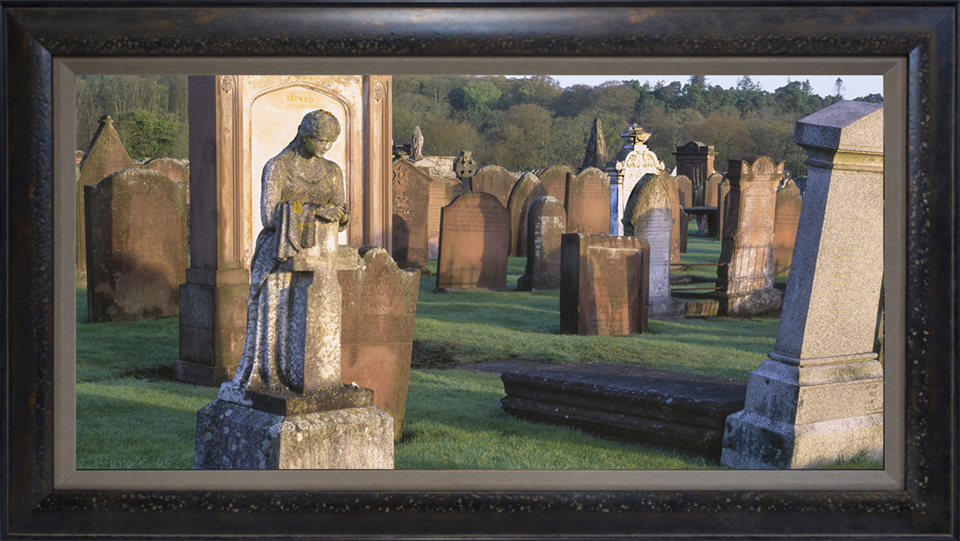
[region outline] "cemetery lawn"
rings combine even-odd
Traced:
[[[396,469],[706,469],[723,467],[704,458],[588,436],[578,430],[519,420],[506,414],[497,403],[505,394],[499,376],[450,368],[473,362],[514,358],[569,362],[605,361],[744,380],[774,348],[778,315],[742,319],[714,318],[650,321],[650,333],[623,338],[559,335],[559,291],[516,292],[516,281],[526,265],[523,258],[510,258],[507,292],[479,292],[435,293],[435,275],[421,277],[403,441],[395,446]],[[176,317],[128,323],[87,324],[85,289],[77,289],[77,469],[191,469],[197,410],[216,399],[217,389],[175,382],[173,365],[178,355],[178,323]],[[683,262],[716,262],[720,242],[691,237]],[[882,468],[882,463],[856,457],[831,467],[856,469]],[[688,268],[676,273],[691,274]]]

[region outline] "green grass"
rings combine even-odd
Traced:
[[[435,293],[435,276],[422,277],[414,333],[417,352],[442,356],[450,365],[505,358],[539,359],[564,362],[602,361],[742,379],[773,351],[778,322],[774,317],[689,319],[650,321],[650,333],[623,338],[559,335],[559,291],[516,292],[516,280],[526,267],[523,258],[511,258],[508,267],[508,286],[512,291]],[[173,382],[173,365],[178,353],[177,317],[138,322],[93,324],[86,322],[86,290],[77,289],[77,468],[82,469],[191,469],[197,410],[216,398],[217,390]],[[720,467],[702,458],[592,437],[578,430],[519,420],[506,414],[497,403],[505,394],[499,376],[465,370],[411,370],[403,441],[395,446],[395,466],[399,469],[683,469]],[[716,261],[720,242],[691,236],[684,262]],[[845,469],[882,468],[882,463],[857,457],[832,466]]]

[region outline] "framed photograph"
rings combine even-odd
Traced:
[[[0,287],[4,369],[0,374],[3,442],[1,536],[10,539],[83,535],[124,538],[447,537],[502,537],[585,538],[844,537],[957,539],[957,525],[958,269],[957,97],[956,4],[931,3],[702,5],[698,4],[518,2],[496,4],[414,1],[397,4],[326,2],[302,3],[110,2],[2,1],[2,264]],[[76,77],[80,74],[290,74],[553,74],[876,75],[884,77],[884,269],[885,289],[884,470],[863,471],[236,471],[80,471],[76,469],[75,189]]]

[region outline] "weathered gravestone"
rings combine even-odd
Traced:
[[[799,190],[793,180],[788,179],[782,188],[777,191],[774,224],[773,254],[774,258],[774,276],[780,276],[789,274],[802,204]]]
[[[488,165],[479,169],[473,176],[468,186],[471,191],[488,193],[495,196],[505,208],[508,207],[510,195],[517,181],[517,177],[499,165]]]
[[[670,281],[670,268],[671,238],[673,234],[673,221],[669,182],[669,174],[647,174],[635,187],[627,203],[623,221],[625,236],[643,238],[649,243],[649,319],[683,318],[685,314],[684,302],[671,298]]]
[[[573,170],[570,166],[561,165],[551,167],[541,171],[537,172],[537,176],[544,187],[548,195],[553,197],[561,202],[565,201],[566,183],[568,174],[573,174]]]
[[[712,295],[720,301],[720,315],[733,316],[748,316],[780,308],[783,293],[773,287],[773,231],[776,199],[776,188],[783,173],[784,163],[775,164],[772,159],[764,156],[746,156],[740,159],[730,159],[728,168],[729,192],[718,270],[717,291]]]
[[[176,315],[178,311],[178,287],[185,279],[187,257],[186,184],[174,182],[160,172],[140,169],[126,169],[109,176],[96,185],[85,187],[85,226],[87,257],[87,292],[89,321],[94,322],[127,321]]]
[[[428,259],[437,259],[439,248],[440,218],[441,208],[449,204],[455,196],[455,186],[442,177],[431,175],[431,181],[429,187],[428,210]]]
[[[609,176],[599,169],[591,167],[583,170],[577,175],[568,175],[567,180],[566,197],[564,205],[567,213],[567,232],[574,233],[599,234],[605,234],[609,231],[610,205],[610,183]]]
[[[748,378],[745,408],[727,418],[721,463],[736,468],[807,468],[864,453],[871,458],[883,457],[883,369],[873,349],[883,271],[883,105],[860,102],[842,101],[797,121],[794,140],[809,152],[809,169],[793,262],[774,352]]]
[[[429,201],[431,180],[429,176],[414,166],[403,157],[393,162],[393,204],[392,249],[393,258],[401,268],[412,268],[426,272],[429,258],[428,249],[428,223]]]
[[[660,175],[668,189],[668,194],[670,202],[672,220],[670,252],[670,262],[675,265],[680,264],[681,242],[682,233],[681,226],[686,224],[680,203],[679,192],[679,182],[676,176],[670,175],[665,172],[659,172]],[[684,177],[684,180],[690,181]]]
[[[704,185],[704,196],[703,206],[719,206],[719,186],[723,181],[725,176],[721,173],[711,173],[708,177]]]
[[[682,175],[675,177],[678,188],[678,195],[679,203],[677,227],[679,232],[678,243],[679,254],[686,253],[687,249],[688,233],[688,227],[691,217],[684,212],[683,208],[692,206],[696,198],[695,190],[690,178]]]
[[[537,176],[532,173],[526,173],[515,184],[510,194],[507,207],[510,217],[511,230],[510,247],[510,255],[522,257],[527,256],[527,218],[529,210],[535,200],[548,194]]]
[[[506,288],[507,265],[510,241],[510,222],[508,212],[494,195],[483,192],[465,192],[452,201],[449,205],[441,209],[440,245],[438,257],[437,291],[480,288],[502,290]]]
[[[342,383],[341,356],[342,299],[338,273],[342,255],[338,247],[339,230],[347,228],[349,216],[346,211],[342,170],[321,155],[340,134],[338,118],[326,110],[316,110],[305,114],[294,140],[263,167],[265,193],[260,206],[265,218],[252,262],[244,349],[233,381],[222,384],[217,400],[198,411],[194,460],[194,469],[312,469],[393,468],[393,427],[392,417],[374,406],[372,390]]]
[[[189,166],[176,159],[162,157],[160,158],[154,158],[146,162],[142,166],[143,168],[155,170],[165,175],[175,182],[189,182]]]
[[[606,142],[603,134],[601,118],[594,118],[590,136],[582,163],[581,167],[581,171],[589,168],[604,168],[607,162],[607,155]]]
[[[562,240],[560,300],[560,314],[561,332],[569,334],[619,336],[647,332],[649,245],[645,239],[634,237],[575,234],[563,234]]]
[[[401,270],[384,249],[371,247],[356,248],[342,245],[340,251],[350,250],[356,259],[355,264],[339,269],[338,276],[342,296],[341,321],[341,382],[348,384],[355,383],[374,392],[374,405],[393,417],[394,440],[399,441],[402,435],[412,350],[413,329],[420,278],[419,272]]]
[[[537,199],[530,208],[528,220],[528,250],[525,274],[518,279],[517,286],[520,291],[533,291],[559,289],[561,277],[561,244],[562,236],[565,232],[565,211],[562,204],[552,196],[545,196]]]
[[[76,194],[77,216],[77,269],[81,272],[85,271],[86,267],[84,195],[84,187],[97,184],[110,175],[120,170],[133,168],[134,165],[114,128],[112,119],[108,114],[99,120],[99,125],[79,165],[80,172],[78,177]]]
[[[717,197],[718,203],[718,209],[717,220],[718,222],[716,235],[717,240],[722,240],[727,221],[726,218],[728,212],[729,202],[730,183],[727,177],[725,176],[718,186],[718,193]]]
[[[664,170],[664,165],[650,149],[644,144],[651,135],[634,123],[620,136],[623,140],[623,146],[619,153],[606,165],[605,169],[610,177],[610,227],[609,234],[614,235],[623,235],[622,221],[627,200],[632,192],[634,187],[644,175],[657,173]]]

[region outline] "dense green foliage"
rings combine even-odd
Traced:
[[[135,160],[158,157],[189,158],[188,131],[188,96],[186,76],[80,76],[77,82],[77,149],[84,150],[88,146],[98,126],[99,119],[104,115],[110,115],[114,121],[115,128],[130,157]]]
[[[837,95],[824,97],[814,94],[808,81],[792,81],[770,93],[744,75],[733,89],[710,84],[705,76],[692,76],[687,84],[630,80],[612,81],[593,87],[578,84],[564,89],[548,75],[513,80],[502,76],[394,76],[394,141],[407,143],[418,124],[424,136],[424,154],[453,156],[468,149],[481,164],[497,164],[512,170],[526,170],[564,164],[577,167],[582,160],[594,118],[601,118],[609,159],[623,146],[619,136],[630,123],[637,123],[653,134],[647,144],[670,170],[674,165],[674,148],[692,139],[716,146],[716,169],[725,171],[728,158],[746,154],[762,154],[785,162],[795,177],[806,174],[802,150],[792,142],[795,121],[837,101],[842,94],[842,81],[838,79]],[[857,99],[882,103],[882,97],[875,94]]]

